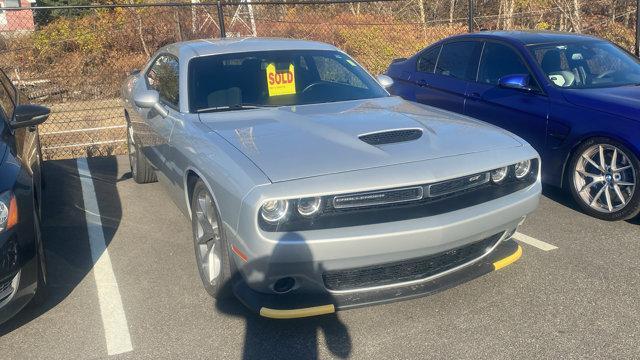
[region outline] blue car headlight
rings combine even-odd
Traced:
[[[15,197],[8,191],[0,194],[0,233],[11,228],[17,224],[18,220],[18,214],[17,203]]]

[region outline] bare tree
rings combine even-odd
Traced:
[[[450,0],[449,18],[449,23],[451,24],[453,23],[455,6],[456,4],[456,0]]]
[[[513,26],[513,19],[515,8],[515,0],[506,0],[505,3],[505,11],[504,13],[505,21],[504,23],[505,29],[511,29]]]
[[[582,32],[581,0],[554,0],[555,3],[560,10],[560,30],[564,30],[564,27],[566,27],[566,21],[568,21],[570,25],[572,30],[579,33]]]

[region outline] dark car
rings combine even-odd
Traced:
[[[45,121],[50,111],[44,107],[24,103],[28,100],[16,90],[7,76],[0,70],[0,241],[0,324],[19,311],[33,298],[41,301],[46,280],[46,267],[40,230],[41,206],[42,193],[41,188],[41,153],[37,125]]]
[[[632,218],[640,212],[640,192],[637,188],[640,166],[640,60],[612,43],[592,36],[553,32],[516,32],[496,31],[462,35],[448,38],[432,45],[410,58],[394,60],[386,73],[395,80],[390,92],[408,99],[471,116],[504,128],[524,138],[540,153],[543,165],[542,179],[545,183],[568,188],[579,205],[588,214],[606,220],[620,220]]]

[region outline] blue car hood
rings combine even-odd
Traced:
[[[615,115],[635,120],[640,120],[640,91],[640,86],[622,86],[613,88],[583,89],[579,89],[563,90],[563,94],[566,100],[575,105],[605,112]]]

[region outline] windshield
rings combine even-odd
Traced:
[[[189,62],[189,95],[191,112],[200,112],[227,109],[253,108],[264,106],[283,106],[322,103],[389,96],[380,85],[362,68],[346,55],[338,51],[300,50],[287,50],[238,53],[194,58]]]
[[[590,41],[561,44],[542,45],[531,47],[530,50],[540,66],[554,85],[564,88],[592,88],[611,87],[640,84],[640,60],[610,43],[602,41]]]

